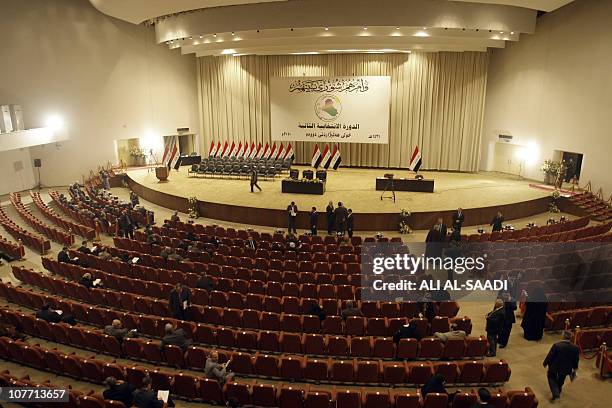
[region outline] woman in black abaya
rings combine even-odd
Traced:
[[[525,313],[524,313],[521,325],[524,331],[524,339],[532,341],[542,340],[545,323],[548,304],[547,297],[543,289],[539,286],[534,287],[529,289],[527,296]]]

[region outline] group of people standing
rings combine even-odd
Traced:
[[[354,218],[352,209],[345,207],[342,202],[338,202],[335,208],[333,202],[329,201],[326,210],[327,232],[330,236],[335,232],[340,236],[348,235],[349,239],[353,236],[354,226]],[[288,219],[288,232],[291,234],[297,234],[296,224],[298,213],[298,207],[293,200],[287,207]],[[318,233],[318,221],[319,215],[316,207],[312,206],[309,215],[309,226],[311,235],[316,236]]]

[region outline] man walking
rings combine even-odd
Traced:
[[[551,402],[557,399],[559,399],[566,376],[569,375],[572,382],[575,377],[579,362],[579,347],[569,342],[573,334],[569,331],[563,331],[563,340],[552,345],[551,349],[543,362],[543,366],[548,368],[547,375],[549,385],[552,395]]]
[[[504,304],[501,299],[497,299],[495,302],[494,310],[487,314],[486,319],[486,328],[487,338],[489,345],[487,356],[492,357],[496,355],[498,337],[502,330],[504,322]]]
[[[250,186],[251,192],[254,192],[254,187],[256,187],[261,193],[262,189],[258,186],[257,181],[258,183],[258,175],[256,167],[251,170],[250,179]]]

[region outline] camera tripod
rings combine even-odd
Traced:
[[[392,177],[385,177],[387,178],[387,182],[385,188],[380,197],[381,201],[385,198],[393,199],[394,204],[396,200],[394,184],[394,178]],[[389,197],[384,197],[386,192],[391,192],[391,196]]]

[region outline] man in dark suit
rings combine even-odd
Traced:
[[[115,318],[110,325],[105,326],[104,331],[105,334],[116,338],[120,341],[127,337],[133,337],[130,335],[135,333],[133,330],[131,334],[130,332],[128,329],[123,327],[121,321]]]
[[[126,238],[134,239],[134,226],[131,219],[126,210],[124,210],[119,218],[118,222],[119,226],[119,229]]]
[[[76,250],[84,254],[91,254],[91,251],[89,247],[88,249],[88,242],[85,240],[84,242],[83,240],[81,246]]]
[[[288,232],[291,233],[297,233],[296,226],[296,222],[298,211],[297,205],[292,201],[290,205],[287,207],[288,217]]]
[[[103,396],[105,400],[113,400],[122,402],[126,407],[130,407],[133,402],[133,392],[135,391],[135,387],[127,382],[123,381],[119,381],[114,377],[109,377],[105,379],[105,385],[109,388],[103,391]]]
[[[200,276],[196,282],[196,288],[207,290],[209,292],[213,290],[214,288],[214,283],[211,277],[209,276],[204,272],[200,275]]]
[[[343,206],[342,202],[338,202],[338,204],[334,212],[334,218],[336,226],[336,230],[338,234],[344,236],[345,231],[346,227],[346,220],[348,213],[347,209]]]
[[[330,200],[326,208],[326,213],[327,225],[328,235],[331,235],[333,231],[334,225],[334,211],[333,202],[331,201]]]
[[[188,287],[185,286],[180,283],[177,283],[170,293],[169,302],[169,306],[173,317],[177,319],[184,320],[188,320],[187,314],[190,303],[191,292]]]
[[[191,344],[192,344],[192,340],[188,338],[186,334],[183,329],[175,329],[171,323],[167,323],[164,328],[165,334],[160,343],[160,348],[163,349],[167,345],[174,345],[180,347],[184,353]]]
[[[503,224],[504,219],[502,214],[499,210],[496,215],[492,220],[490,224],[492,227],[492,232],[501,231],[503,227],[502,222]]]
[[[547,376],[552,395],[551,401],[557,400],[560,396],[565,379],[569,375],[572,381],[575,377],[579,362],[579,347],[569,342],[573,334],[569,331],[564,331],[563,336],[563,340],[552,345],[551,349],[543,362],[543,366],[548,368]]]
[[[68,252],[68,248],[67,247],[63,247],[58,253],[57,260],[58,262],[63,263],[76,264],[76,263],[70,256]]]
[[[310,224],[311,235],[316,236],[317,234],[318,213],[317,212],[316,207],[312,207],[310,214],[310,221],[309,226]]]
[[[142,388],[136,389],[133,393],[133,405],[139,408],[162,408],[164,404],[163,400],[158,399],[157,394],[151,387],[152,382],[151,377],[147,376],[142,379]]]
[[[257,185],[258,179],[258,174],[257,169],[253,168],[251,171],[250,176],[250,189],[253,194],[254,190],[254,186],[255,187],[261,192],[262,190],[258,184]]]
[[[354,226],[354,221],[352,209],[348,209],[347,212],[346,223],[346,227],[347,233],[349,238],[352,238],[353,234]]]
[[[447,233],[447,228],[442,218],[438,218],[437,223],[440,227],[439,229],[440,231],[441,241],[444,242],[446,241]]]
[[[505,311],[504,313],[504,304],[501,299],[497,299],[493,310],[487,314],[486,319],[486,328],[487,338],[489,345],[487,356],[492,357],[496,355],[498,337],[503,329]]]
[[[73,315],[62,313],[58,313],[62,311],[51,310],[49,304],[44,304],[41,308],[36,314],[36,318],[38,318],[50,323],[56,323],[63,322],[72,325],[76,325],[76,321]]]
[[[516,322],[515,314],[514,312],[517,308],[517,302],[512,298],[509,292],[502,293],[502,298],[504,302],[504,320],[502,329],[498,337],[499,348],[504,348],[507,346],[513,324]]]
[[[477,394],[478,392],[478,401],[474,406],[473,404],[472,408],[495,408],[495,406],[494,405],[490,403],[491,395],[489,390],[485,388],[479,388]]]
[[[452,227],[461,230],[463,224],[465,219],[465,216],[462,210],[462,208],[458,208],[453,214],[453,223]]]

